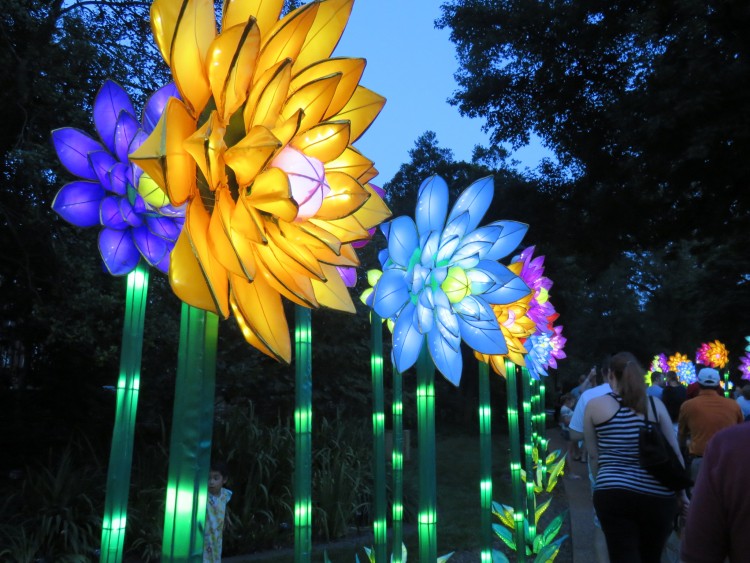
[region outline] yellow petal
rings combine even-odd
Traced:
[[[225,123],[246,100],[248,94],[255,69],[255,65],[260,43],[260,33],[253,19],[245,23],[226,28],[222,32],[210,45],[207,59],[208,78],[219,115]]]
[[[204,277],[200,266],[192,248],[187,231],[183,229],[170,255],[169,280],[173,291],[178,298],[184,302],[197,308],[217,313],[218,311],[210,289]]]
[[[250,328],[245,318],[240,310],[234,297],[232,294],[231,281],[230,283],[230,306],[233,315],[244,337],[249,344],[265,354],[275,359],[280,360],[276,356],[257,336]]]
[[[170,98],[163,114],[154,130],[140,147],[129,157],[152,177],[161,187],[165,188],[173,205],[181,205],[196,192],[196,177],[195,160],[183,149],[183,141],[195,132],[196,123],[183,103],[175,98]]]
[[[254,250],[256,243],[246,237],[233,228],[230,227],[229,236],[232,246],[240,261],[241,266],[247,279],[252,281],[256,276],[256,266]]]
[[[345,58],[335,58],[322,60],[310,66],[294,76],[289,88],[293,92],[299,89],[305,84],[333,74],[341,74],[341,79],[337,85],[336,92],[322,118],[326,119],[342,109],[349,100],[357,88],[366,64],[365,59]]]
[[[382,109],[385,103],[385,98],[361,86],[360,85],[345,106],[336,115],[331,116],[331,120],[349,120],[351,124],[351,142],[356,141],[366,130]]]
[[[272,167],[261,173],[250,187],[249,192],[245,200],[248,205],[256,209],[270,214],[284,221],[290,222],[294,220],[298,212],[298,207],[292,198],[288,177],[281,169]]]
[[[320,3],[313,2],[304,5],[286,15],[283,19],[276,23],[266,39],[265,32],[257,67],[262,73],[284,59],[288,58],[294,61],[297,57],[305,41],[307,34],[314,22]]]
[[[338,121],[336,122],[325,122],[311,128],[295,137],[290,144],[295,148],[309,156],[313,157],[324,163],[332,161],[339,157],[346,149],[349,143],[349,121]]]
[[[295,268],[299,267],[303,269],[304,275],[324,280],[325,276],[320,264],[310,249],[302,245],[297,244],[283,236],[278,226],[274,225],[269,225],[267,229],[270,243],[274,244],[278,249],[286,255],[285,258],[296,263]]]
[[[319,307],[313,291],[310,278],[295,270],[291,261],[283,261],[285,255],[271,243],[264,245],[257,245],[255,254],[265,267],[259,269],[266,281],[282,295],[286,297],[291,301],[305,307]],[[286,270],[288,265],[291,270]]]
[[[367,172],[373,168],[373,163],[359,152],[355,147],[348,146],[340,156],[332,161],[328,161],[325,166],[326,172],[333,171],[342,172],[347,174],[364,183],[361,179]]]
[[[328,220],[339,219],[352,214],[363,205],[371,196],[369,192],[354,179],[350,176],[339,172],[326,173],[326,179],[332,191],[323,199],[322,205],[315,215],[315,218]]]
[[[291,59],[284,59],[271,68],[265,71],[255,83],[250,92],[243,114],[246,131],[250,130],[255,126],[261,125],[270,128],[276,127],[279,123],[281,110],[288,97],[291,78]]]
[[[348,21],[354,0],[326,0],[321,2],[314,22],[308,33],[304,45],[295,62],[295,70],[299,71],[319,60],[329,58],[340,38]]]
[[[341,250],[343,247],[335,237],[319,228],[312,225],[308,222],[299,224],[293,223],[279,222],[279,227],[282,235],[293,244],[297,246],[301,246],[309,249],[318,261],[338,265],[357,265],[352,263],[345,257],[341,257]],[[335,241],[331,246],[309,232],[312,230],[317,234],[322,233],[333,241]],[[332,246],[336,249],[334,250],[330,247]]]
[[[295,225],[299,228],[299,232],[308,235],[315,240],[329,248],[334,254],[339,255],[341,251],[341,241],[336,237],[325,229],[306,221]],[[313,245],[313,239],[308,243]],[[281,224],[282,231],[285,225]]]
[[[210,251],[208,241],[208,235],[210,220],[210,216],[200,197],[192,199],[186,210],[184,230],[188,233],[191,246],[200,266],[203,277],[208,285],[212,297],[215,303],[215,310],[225,318],[229,316],[228,293],[228,283],[227,272]]]
[[[183,147],[194,159],[209,184],[210,189],[214,190],[221,185],[227,185],[223,154],[226,148],[224,137],[226,129],[222,126],[221,121],[216,111],[212,111],[209,118],[204,125],[183,142]]]
[[[235,205],[228,188],[224,187],[216,191],[216,197],[214,209],[211,215],[208,233],[208,241],[211,252],[225,269],[238,276],[247,276],[247,272],[230,240],[230,234],[231,218],[233,214]]]
[[[356,313],[355,307],[348,289],[335,267],[336,266],[323,265],[323,269],[326,274],[326,281],[312,280],[315,295],[320,305],[334,309],[351,313]]]
[[[224,0],[223,8],[222,31],[236,25],[246,23],[252,16],[257,20],[257,24],[262,35],[266,34],[271,30],[278,20],[284,4],[284,0]]]
[[[282,122],[279,126],[275,127],[272,132],[277,139],[285,146],[289,143],[294,136],[298,133],[303,116],[302,110],[299,110],[287,120]]]
[[[261,278],[251,282],[237,276],[231,276],[232,303],[242,316],[235,315],[242,329],[244,324],[261,343],[265,349],[259,348],[281,361],[291,362],[291,343],[287,324],[282,302],[278,293]],[[243,334],[252,342],[244,329]]]
[[[365,202],[363,206],[354,213],[354,216],[361,225],[366,229],[372,228],[380,224],[392,215],[391,211],[380,196],[372,188],[369,184],[365,184],[365,190],[370,194],[370,198]]]
[[[375,167],[373,167],[356,179],[363,185],[369,182],[377,176],[379,172]]]
[[[292,94],[282,109],[281,116],[287,119],[300,109],[303,113],[303,118],[300,126],[300,130],[306,130],[319,123],[329,106],[341,78],[341,74],[333,74],[304,85]]]
[[[263,221],[258,212],[246,201],[247,196],[242,192],[239,199],[240,204],[236,205],[231,223],[234,242],[234,233],[251,241],[257,244],[265,244],[267,241],[265,234]]]
[[[318,219],[314,217],[309,219],[308,221],[328,231],[339,239],[343,243],[365,240],[370,237],[368,232],[352,215],[341,219],[327,221]]]
[[[351,244],[343,244],[340,248],[340,252],[338,255],[334,254],[329,254],[328,259],[323,256],[318,256],[318,252],[315,252],[317,258],[319,262],[335,266],[357,267],[360,266],[360,262],[356,252]]]
[[[265,126],[256,126],[238,143],[226,151],[224,158],[226,163],[234,172],[238,184],[242,189],[253,182],[258,174],[272,158],[276,150],[282,147],[281,143]]]
[[[210,97],[210,90],[205,66],[207,51],[216,34],[215,19],[213,4],[210,0],[183,0],[179,3],[172,0],[161,0],[152,6],[152,26],[163,54],[168,53],[168,61],[175,83],[192,115],[197,118]],[[174,11],[176,6],[169,6],[170,3],[179,5],[179,12]]]

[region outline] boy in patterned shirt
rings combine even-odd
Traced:
[[[223,488],[228,478],[228,472],[226,464],[219,462],[213,462],[210,468],[207,499],[204,538],[204,548],[203,563],[220,563],[222,550],[222,537],[227,503],[233,494],[230,490]]]

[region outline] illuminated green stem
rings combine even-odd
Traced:
[[[297,305],[295,309],[295,424],[294,519],[294,563],[310,563],[312,547],[311,536],[312,494],[312,373],[311,350],[311,313],[310,309]]]
[[[542,481],[542,486],[546,489],[548,482],[548,477],[546,461],[548,450],[549,441],[546,436],[546,401],[545,396],[546,390],[544,378],[536,381],[536,385],[538,412],[538,427],[537,432],[538,438],[539,458],[541,463]]]
[[[535,472],[533,460],[534,436],[534,430],[532,422],[531,391],[531,376],[525,367],[521,369],[521,381],[523,414],[522,412],[524,443],[523,445],[524,463],[524,469],[526,473],[526,516],[528,523],[529,535],[528,542],[531,543],[536,536],[535,511],[536,513],[536,500],[534,488]]]
[[[523,522],[525,511],[525,491],[521,476],[521,470],[522,466],[520,428],[517,382],[520,376],[520,369],[510,361],[506,361],[507,406],[510,447],[510,466],[512,490],[512,498],[514,513],[514,536],[517,549],[517,562],[525,563],[526,559],[525,548],[525,534]]]
[[[731,392],[729,388],[729,369],[725,370],[723,374],[724,386],[724,394],[726,398],[730,398],[731,394]]]
[[[403,563],[403,557],[402,545],[403,539],[403,463],[404,459],[403,448],[403,397],[402,376],[394,365],[392,370],[393,376],[393,402],[392,406],[393,424],[392,453],[393,488],[392,495],[393,499],[392,512],[393,543],[392,552],[392,563]]]
[[[481,530],[480,538],[481,544],[481,563],[489,563],[492,559],[492,544],[493,540],[492,519],[492,443],[491,420],[491,407],[489,369],[489,364],[480,360],[478,372],[479,402],[480,452],[480,484]]]
[[[218,328],[218,317],[214,314],[183,303],[182,308],[174,407],[171,436],[164,531],[162,549],[162,561],[178,562],[203,561],[203,533],[205,521],[208,479],[210,463],[214,407],[216,355]]]
[[[120,563],[123,558],[123,549],[127,518],[127,509],[131,472],[133,447],[140,378],[144,323],[149,277],[148,267],[141,263],[127,276],[125,314],[122,339],[119,376],[117,386],[116,409],[108,471],[102,529],[100,563]]]
[[[373,393],[373,442],[374,510],[373,530],[374,534],[374,553],[376,562],[385,562],[387,555],[386,486],[385,429],[383,367],[383,353],[382,322],[380,317],[372,310],[371,315],[371,370]]]
[[[417,364],[417,405],[418,427],[419,483],[418,533],[419,551],[419,561],[426,562],[433,562],[437,560],[437,518],[436,501],[437,491],[436,487],[435,422],[434,410],[435,406],[434,366],[425,342],[422,347]]]

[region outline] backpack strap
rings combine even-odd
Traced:
[[[659,420],[658,413],[655,406],[654,400],[652,396],[648,396],[651,407],[655,416],[655,418],[654,422],[658,424]],[[648,423],[649,420],[648,415],[648,409],[647,407],[645,415],[645,419]]]

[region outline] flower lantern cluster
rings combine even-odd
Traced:
[[[678,379],[682,384],[687,385],[696,381],[697,380],[695,366],[692,361],[686,360],[678,364],[675,371],[677,375]]]
[[[716,368],[720,369],[725,367],[728,361],[728,351],[725,345],[716,339],[715,341],[701,344],[696,353],[696,362],[704,365],[708,367]]]
[[[233,313],[247,341],[268,355],[287,362],[291,359],[291,345],[281,297],[311,309],[323,306],[351,312],[355,309],[345,286],[352,281],[347,269],[359,264],[353,244],[369,239],[369,231],[391,214],[378,193],[368,182],[377,174],[372,163],[352,146],[378,114],[386,100],[358,84],[366,62],[362,59],[330,58],[348,20],[353,0],[325,0],[304,5],[279,19],[284,2],[225,2],[218,34],[211,0],[156,0],[151,7],[152,29],[161,54],[170,67],[180,96],[169,99],[163,116],[145,142],[129,156],[150,175],[174,205],[186,205],[185,227],[173,251],[169,277],[174,292],[187,304],[228,317]]]
[[[67,126],[52,132],[52,140],[59,159],[66,168],[79,179],[65,185],[57,194],[52,204],[53,210],[70,223],[80,227],[102,226],[97,244],[106,269],[113,275],[125,275],[133,271],[142,257],[152,266],[166,273],[169,267],[170,253],[182,228],[183,210],[172,205],[147,174],[128,160],[128,154],[140,147],[148,134],[152,132],[171,96],[178,95],[173,84],[165,86],[152,95],[145,106],[140,123],[127,93],[113,81],[106,81],[95,98],[93,109],[94,124],[100,140],[95,139],[84,132]]]
[[[689,358],[685,355],[678,352],[668,357],[668,371],[677,372],[678,367],[681,363],[688,362]]]

